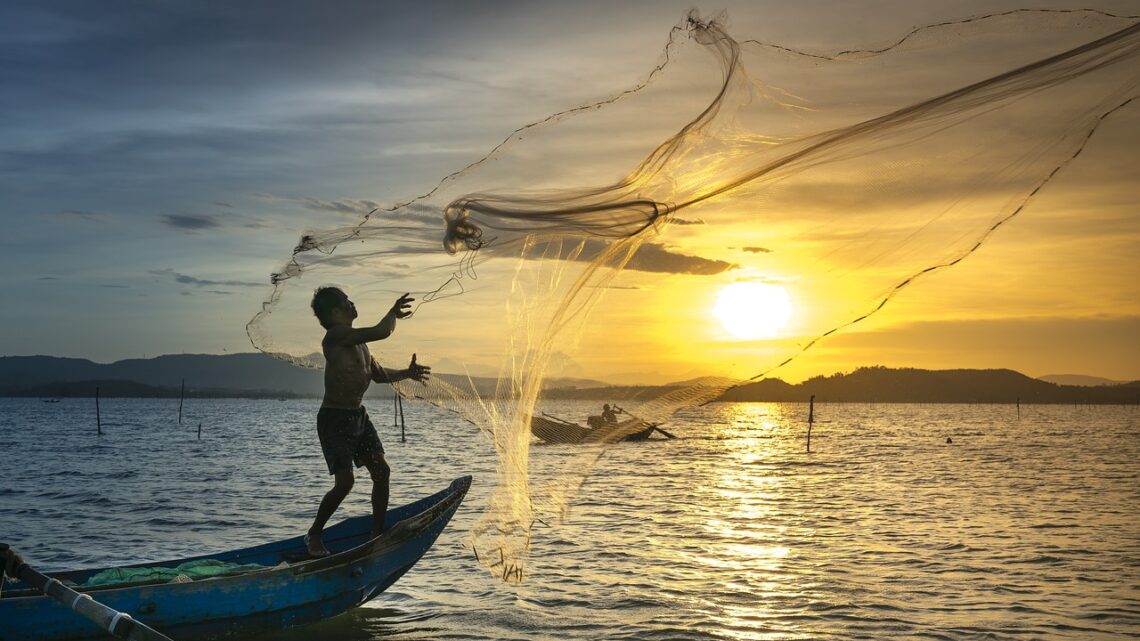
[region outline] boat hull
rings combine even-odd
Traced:
[[[532,433],[545,442],[556,444],[599,443],[623,440],[628,441],[639,441],[648,439],[656,427],[637,418],[592,429],[575,424],[535,416],[531,418]]]
[[[201,557],[236,563],[254,563],[267,566],[265,570],[180,583],[173,582],[89,588],[78,587],[99,569],[49,574],[110,607],[123,612],[173,638],[214,638],[252,635],[323,620],[362,604],[384,591],[413,566],[433,544],[459,506],[470,485],[470,476],[455,480],[447,490],[389,512],[387,518],[396,524],[381,536],[370,540],[371,515],[347,519],[325,531],[326,544],[333,553],[330,557],[290,562],[305,555],[301,537],[236,551]],[[7,584],[0,596],[0,641],[72,641],[108,638],[98,626],[47,597],[34,593],[17,582]],[[192,559],[145,564],[149,567],[173,567]]]

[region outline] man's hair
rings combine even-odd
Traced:
[[[311,303],[311,307],[321,326],[328,330],[329,324],[328,315],[341,304],[342,298],[344,295],[343,291],[337,287],[331,286],[319,287],[315,290]]]

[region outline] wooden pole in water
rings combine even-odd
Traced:
[[[1020,398],[1018,397],[1016,402],[1017,412],[1017,419],[1020,420]]]
[[[101,436],[101,419],[100,414],[99,395],[99,388],[97,385],[95,392],[96,407],[97,419],[97,435]]]
[[[182,423],[182,414],[184,397],[185,387],[185,379],[183,378],[181,382],[180,402],[179,407],[179,413],[178,422],[180,426]]]
[[[811,432],[814,421],[814,401],[815,395],[811,395],[809,402],[809,413],[808,422],[809,428],[807,434],[807,452],[810,453],[810,446]]]
[[[402,396],[396,391],[397,406],[398,404],[401,432],[401,442],[406,442],[405,427],[405,423],[403,410],[402,405]]]
[[[198,440],[200,440],[201,436],[201,421],[198,426],[197,437]]]

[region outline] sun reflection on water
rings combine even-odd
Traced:
[[[774,604],[785,603],[800,591],[799,582],[785,567],[789,559],[795,557],[795,546],[789,539],[783,511],[788,500],[782,459],[788,455],[786,443],[791,437],[793,418],[791,408],[785,405],[752,403],[723,406],[719,436],[724,448],[711,489],[720,510],[703,519],[702,528],[710,544],[706,552],[697,559],[710,573],[730,576],[719,606],[710,614],[718,623],[718,629],[734,639],[779,638],[786,632],[773,630],[768,624],[780,614]]]

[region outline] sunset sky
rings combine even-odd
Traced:
[[[5,225],[0,256],[0,355],[44,354],[107,361],[172,353],[232,353],[253,351],[244,327],[270,292],[269,275],[280,268],[303,232],[352,224],[369,209],[424,194],[444,176],[480,158],[517,128],[559,111],[617,94],[642,80],[657,63],[669,32],[693,5],[709,16],[724,10],[731,35],[827,52],[891,42],[916,26],[1003,8],[1073,6],[1058,2],[725,2],[709,5],[668,1],[610,3],[169,2],[165,3],[4,2],[0,15],[0,213]],[[1140,155],[1140,101],[1115,114],[1041,197],[964,262],[903,291],[879,315],[821,342],[776,375],[792,380],[870,365],[933,368],[1012,368],[1032,376],[1075,373],[1125,380],[1140,379]],[[658,382],[711,374],[750,376],[770,362],[763,344],[733,337],[712,314],[721,289],[766,266],[764,247],[729,231],[712,246],[676,225],[641,257],[648,262],[670,247],[687,256],[737,265],[733,270],[658,272],[662,281],[623,290],[621,276],[599,310],[606,333],[582,338],[601,358],[578,357],[562,374],[625,382]],[[792,290],[790,327],[813,305]],[[642,116],[646,128],[672,126],[665,108]],[[1082,4],[1120,13],[1137,13],[1134,1]],[[386,287],[370,307],[382,313],[391,292]],[[787,335],[792,346],[811,337]]]

